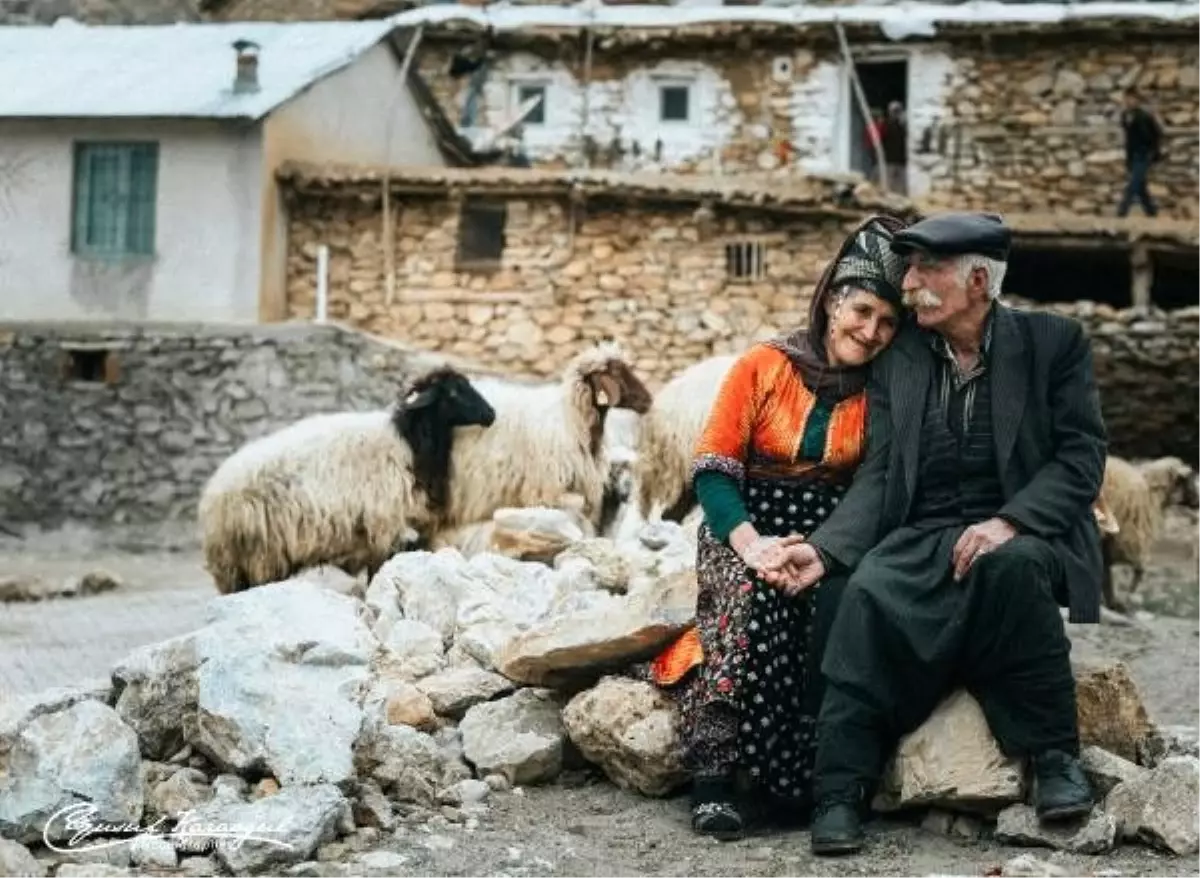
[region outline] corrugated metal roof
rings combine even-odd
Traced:
[[[1109,0],[1081,3],[1043,2],[998,2],[994,0],[972,0],[952,5],[936,2],[900,2],[876,5],[863,4],[828,6],[802,5],[772,6],[669,6],[642,4],[602,6],[580,3],[573,6],[499,4],[482,8],[454,3],[427,5],[398,14],[390,19],[399,26],[413,26],[422,22],[432,25],[469,24],[506,31],[534,28],[675,28],[700,25],[739,24],[815,25],[835,23],[875,25],[899,35],[932,34],[937,24],[1049,24],[1096,19],[1145,19],[1165,21],[1195,21],[1199,12],[1196,2],[1143,2],[1139,0]]]
[[[88,26],[64,19],[49,27],[17,26],[0,28],[0,117],[171,117],[259,119],[318,80],[350,64],[394,29],[389,21],[346,22],[181,24],[161,26]],[[259,44],[258,92],[233,93],[236,53],[232,45],[238,39]]]

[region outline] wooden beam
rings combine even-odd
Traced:
[[[1131,252],[1131,262],[1132,276],[1131,291],[1132,305],[1137,306],[1149,306],[1151,302],[1151,292],[1153,281],[1153,262],[1150,256],[1149,249],[1145,243],[1139,242],[1134,245]]]

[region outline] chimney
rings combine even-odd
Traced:
[[[239,39],[232,44],[237,53],[236,62],[236,73],[233,86],[234,93],[247,93],[259,91],[258,72],[258,62],[259,48],[258,44],[248,40]]]

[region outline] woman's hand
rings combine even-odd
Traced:
[[[819,554],[798,535],[794,535],[781,540],[778,549],[781,559],[770,566],[759,571],[760,578],[781,590],[788,596],[794,596],[815,585],[825,573]]]

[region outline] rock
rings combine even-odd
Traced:
[[[31,876],[31,878],[43,878],[46,874],[46,869],[29,851],[26,847],[14,841],[4,838],[0,838],[0,875],[9,876]]]
[[[606,677],[597,686],[574,697],[563,711],[562,717],[569,737],[586,759],[600,766],[608,777],[621,788],[652,796],[665,796],[686,781],[689,776],[681,763],[677,714],[669,698],[649,683],[616,677]]]
[[[123,582],[121,578],[112,572],[104,570],[94,570],[86,573],[69,583],[65,591],[72,594],[76,594],[84,596],[97,594],[117,589],[123,586]]]
[[[560,570],[569,563],[577,559],[588,562],[591,568],[592,579],[596,587],[614,594],[625,594],[628,590],[629,582],[632,572],[632,566],[612,541],[604,538],[594,538],[577,542],[557,556],[554,561],[555,568]]]
[[[395,875],[399,871],[405,868],[410,859],[408,856],[390,851],[373,851],[358,855],[352,862],[354,869],[354,874],[371,878]]]
[[[1067,870],[1028,854],[1023,854],[1006,862],[1001,868],[1000,875],[1015,878],[1057,878],[1068,874]]]
[[[165,838],[147,835],[136,837],[130,844],[130,856],[133,864],[137,867],[163,869],[175,869],[177,865],[177,854],[174,845]]]
[[[212,787],[207,783],[198,782],[187,770],[176,771],[166,780],[154,784],[146,798],[146,812],[173,819],[183,812],[189,811],[212,799]]]
[[[480,775],[502,773],[513,784],[530,784],[553,780],[561,771],[565,732],[560,714],[562,709],[549,691],[535,689],[523,689],[505,698],[474,706],[467,711],[460,725],[465,757],[473,764]]]
[[[476,667],[460,667],[446,670],[419,680],[416,684],[417,689],[428,697],[436,714],[457,719],[470,707],[511,691],[514,687],[513,683],[501,675]]]
[[[593,676],[652,656],[694,621],[697,589],[694,569],[649,582],[644,589],[632,591],[623,598],[611,598],[605,606],[555,617],[519,635],[506,646],[500,656],[499,668],[506,677],[529,685],[558,685],[580,677]]]
[[[542,507],[504,508],[496,510],[492,519],[494,525],[491,536],[491,545],[493,550],[507,557],[523,560],[549,562],[563,550],[584,538],[583,532],[570,513],[557,509]]]
[[[61,810],[73,805],[70,815],[89,816],[93,822],[135,823],[142,818],[144,797],[137,737],[108,705],[92,700],[82,700],[62,710],[37,716],[22,726],[7,757],[7,774],[0,777],[0,835],[25,843],[42,840],[43,833],[52,840],[61,841],[73,835]]]
[[[132,869],[104,864],[87,864],[65,863],[59,866],[55,874],[59,878],[122,878],[133,874]]]
[[[213,798],[225,801],[242,801],[247,795],[249,788],[248,784],[237,775],[224,774],[216,777],[212,784]]]
[[[994,838],[998,841],[1015,845],[1047,847],[1082,854],[1095,854],[1107,852],[1113,848],[1117,833],[1117,822],[1112,816],[1097,808],[1085,817],[1073,820],[1043,824],[1038,819],[1034,807],[1024,804],[1013,804],[998,815]]]
[[[347,867],[333,862],[317,861],[307,861],[292,866],[285,870],[284,874],[293,878],[338,878],[351,874]]]
[[[378,783],[372,780],[365,780],[358,783],[356,792],[352,806],[355,823],[359,826],[368,827],[375,827],[383,831],[393,831],[397,822],[390,802],[383,793]]]
[[[378,625],[390,618],[403,618],[425,623],[440,634],[444,644],[449,644],[455,635],[458,602],[467,585],[466,561],[456,549],[444,549],[437,552],[407,552],[398,554],[385,563],[372,580],[366,594],[366,604],[378,614]]]
[[[236,844],[216,844],[215,855],[221,865],[235,874],[247,874],[306,860],[323,843],[333,839],[340,816],[348,804],[336,787],[328,784],[286,786],[278,793],[248,804],[215,801],[187,815],[176,827],[176,831],[199,837],[219,826],[236,833],[238,827],[252,827],[255,839],[245,839]]]
[[[1187,756],[1200,757],[1200,741],[1195,727],[1187,726],[1156,727],[1143,741],[1138,752],[1138,764],[1152,769],[1171,756]]]
[[[1155,768],[1136,778],[1118,784],[1109,794],[1104,807],[1116,819],[1122,838],[1138,839],[1181,856],[1194,855],[1200,848],[1200,761],[1194,757],[1168,757]]]
[[[447,804],[466,805],[478,804],[485,801],[492,791],[490,786],[484,781],[473,779],[464,779],[451,786],[449,789],[456,801]]]
[[[991,733],[978,703],[964,690],[957,690],[944,700],[918,729],[903,738],[886,768],[876,806],[882,810],[933,804],[953,810],[988,811],[1021,800],[1024,791],[1023,770],[1020,760],[1005,758]]]
[[[268,585],[212,601],[206,628],[138,651],[113,670],[121,690],[116,710],[138,734],[144,753],[153,758],[166,758],[187,743],[208,755],[221,772],[271,774],[283,784],[344,783],[354,776],[352,750],[365,716],[354,696],[368,678],[369,664],[379,645],[361,617],[362,604],[309,582],[286,582]]]
[[[433,703],[427,695],[414,685],[400,684],[393,689],[386,700],[385,708],[389,723],[393,726],[411,726],[417,729],[433,728],[437,723],[437,716],[433,711]]]
[[[400,679],[412,681],[441,670],[445,665],[444,645],[441,634],[423,622],[407,619],[398,619],[385,622],[381,620],[374,628],[374,632],[387,651],[385,661],[388,669],[396,674]]]
[[[97,679],[85,682],[76,686],[53,688],[31,695],[8,699],[0,705],[0,776],[4,773],[8,755],[22,730],[36,719],[71,707],[84,701],[95,701],[107,704],[111,694],[111,682]]]
[[[947,836],[951,834],[956,814],[936,808],[930,808],[921,821],[921,828],[936,835]]]
[[[1081,765],[1098,797],[1105,797],[1118,783],[1136,778],[1144,774],[1146,769],[1095,746],[1083,747],[1080,754]]]
[[[1078,718],[1081,744],[1097,746],[1130,761],[1136,761],[1138,749],[1153,730],[1139,692],[1125,664],[1121,662],[1100,664],[1075,664],[1074,669],[1076,681]]]
[[[506,792],[512,789],[512,784],[506,775],[495,773],[485,775],[484,781],[493,792]]]
[[[278,793],[280,789],[279,783],[273,778],[268,777],[261,780],[253,786],[250,796],[251,800],[257,800],[267,796],[274,795]]]
[[[436,791],[447,783],[459,779],[450,771],[450,764],[442,750],[433,738],[408,726],[386,725],[366,732],[357,755],[357,763],[361,776],[374,778],[393,801],[415,802],[432,805]]]
[[[219,866],[214,857],[210,856],[191,856],[180,859],[178,867],[178,874],[195,878],[208,878],[219,874]]]

